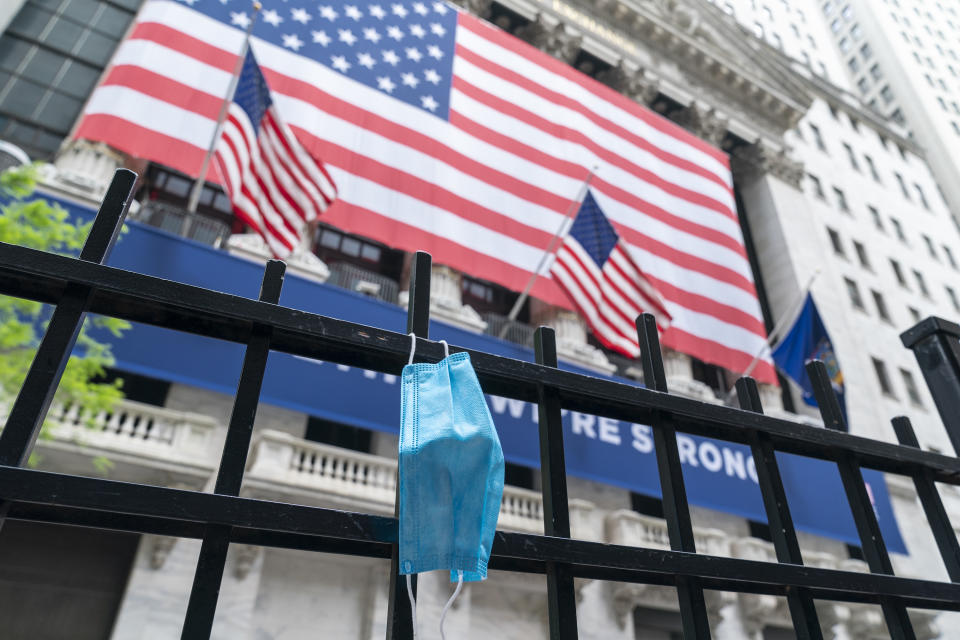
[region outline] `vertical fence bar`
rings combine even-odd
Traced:
[[[269,327],[254,324],[245,351],[242,368],[214,489],[214,493],[235,496],[239,494],[248,453],[266,365],[269,356],[272,331]],[[209,638],[214,620],[230,539],[231,527],[224,525],[208,525],[204,534],[181,635],[181,640],[204,640]],[[279,302],[286,265],[280,260],[271,260],[266,264],[259,297],[260,301],[275,304]]]
[[[900,335],[903,345],[913,351],[952,444],[956,455],[960,456],[960,325],[937,317],[928,317]]]
[[[774,448],[768,435],[754,432],[750,444],[772,539],[779,562],[799,565],[803,564],[802,556],[787,499]],[[797,640],[822,640],[823,636],[813,598],[806,589],[792,589],[786,594]],[[740,407],[748,411],[763,413],[757,385],[753,378],[744,377],[737,380],[736,387]]]
[[[867,489],[859,462],[853,453],[841,449],[837,454],[837,462],[846,495],[861,542],[863,553],[872,573],[895,575]],[[824,424],[837,426],[846,431],[846,425],[837,396],[834,391],[826,367],[822,361],[815,360],[807,364],[806,368]],[[893,640],[915,640],[915,634],[905,606],[895,599],[883,597],[880,602],[889,632]]]
[[[544,523],[544,535],[570,538],[570,526],[563,439],[561,407],[558,391],[540,384],[537,388],[539,417],[538,424]],[[574,579],[567,565],[550,562],[546,565],[549,628],[551,640],[575,640],[578,636],[576,602]],[[540,326],[535,333],[534,340],[536,363],[550,367],[558,367],[554,329]]]
[[[406,332],[415,334],[418,339],[427,339],[429,335],[431,273],[432,258],[429,253],[419,251],[415,254],[410,276],[408,302]],[[388,599],[388,617],[386,631],[386,640],[413,640],[413,619],[405,582],[399,575],[399,544],[392,544]],[[395,496],[395,517],[399,515],[399,480]],[[417,577],[413,575],[411,585],[415,598],[417,594]]]
[[[960,546],[929,469],[920,469],[911,474],[915,487],[951,581],[960,583]],[[919,448],[919,444],[909,418],[901,416],[893,419],[892,423],[900,445]]]
[[[678,449],[676,429],[670,416],[660,414],[655,419],[652,428],[666,523],[672,550],[696,553],[695,542]],[[711,636],[703,590],[698,579],[678,576],[676,581],[684,638],[688,640],[708,640]],[[636,321],[641,352],[643,374],[646,387],[665,393],[668,391],[655,317],[645,312]]]
[[[75,284],[67,284],[52,314],[46,330],[0,436],[0,465],[21,466],[26,462],[41,428],[82,325],[94,291],[91,287]],[[81,260],[102,264],[107,258],[117,239],[132,198],[138,174],[125,169],[117,169],[79,256]]]

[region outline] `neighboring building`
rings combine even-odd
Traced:
[[[922,150],[904,130],[856,97],[858,75],[846,81],[847,59],[836,55],[816,4],[799,9],[784,1],[591,3],[557,0],[462,0],[461,5],[665,115],[731,153],[737,198],[769,327],[787,315],[818,268],[812,290],[843,365],[852,433],[893,442],[892,415],[910,415],[923,448],[952,451],[911,353],[900,346],[898,333],[926,315],[960,316],[960,239],[936,183],[937,157]],[[53,438],[40,444],[42,467],[90,475],[92,454],[111,458],[113,478],[201,489],[215,468],[231,405],[235,362],[206,362],[204,349],[179,348],[176,362],[145,362],[126,352],[115,374],[126,379],[127,400],[91,432],[81,426],[76,408],[55,408]],[[34,579],[47,593],[66,594],[68,575],[89,600],[30,624],[77,628],[78,637],[164,638],[178,635],[200,543],[156,536],[67,532],[63,548],[53,527],[13,523],[0,533],[0,565],[16,562],[23,583]],[[219,190],[207,187],[197,217],[182,211],[191,181],[173,171],[133,161],[99,144],[73,140],[61,148],[48,172],[44,191],[79,210],[97,203],[114,168],[126,162],[145,177],[129,241],[177,256],[177,261],[153,260],[148,251],[127,258],[133,268],[254,295],[263,242],[242,232]],[[50,159],[73,125],[93,79],[81,90],[68,84],[74,66],[96,78],[140,3],[90,0],[24,1],[0,37],[0,82],[0,138],[19,145],[35,158]],[[378,561],[233,545],[214,630],[216,638],[301,638],[382,638],[386,617],[387,564]],[[260,408],[244,493],[259,497],[386,514],[393,510],[396,436],[367,429],[357,414],[341,413],[341,418],[267,403]],[[576,315],[533,303],[516,324],[504,318],[517,293],[435,264],[431,308],[447,339],[522,358],[536,322],[549,320],[557,329],[561,358],[582,370],[639,380],[637,366],[598,347]],[[321,224],[312,245],[294,254],[288,288],[313,310],[361,321],[401,322],[410,254]],[[669,588],[578,582],[580,638],[666,640],[680,637],[676,598]],[[460,637],[533,638],[546,636],[545,581],[493,572],[489,583],[468,587],[450,618],[447,632]],[[659,500],[607,484],[572,478],[570,489],[574,537],[664,549],[667,538]],[[785,600],[766,596],[709,593],[715,638],[765,640],[793,637]],[[946,578],[938,553],[910,482],[888,476],[887,484],[909,554],[893,556],[898,574]],[[764,524],[698,506],[693,509],[700,552],[766,560],[775,558]],[[670,391],[720,404],[737,375],[669,351],[665,355]],[[522,531],[542,531],[542,508],[535,471],[510,464],[500,527]],[[854,640],[889,637],[878,607],[818,602],[826,637]],[[802,532],[806,563],[864,571],[857,549],[837,540]],[[421,634],[435,638],[439,608],[449,592],[445,579],[428,575],[421,580]],[[796,396],[766,385],[761,391],[767,413],[818,423]],[[918,638],[958,638],[953,619],[914,611]],[[328,364],[319,375],[396,385],[393,376],[336,370]],[[77,38],[60,36],[67,27],[104,39],[99,58],[89,57]],[[0,613],[19,591],[21,583],[0,579]],[[171,332],[137,333],[137,345],[178,340]],[[530,412],[529,406],[500,405],[498,423]],[[40,96],[30,110],[17,101],[16,82]],[[943,490],[947,508],[960,519],[960,492]],[[93,16],[114,16],[114,26],[101,33]],[[215,281],[197,264],[231,270]],[[105,567],[97,580],[83,578],[93,566]],[[46,75],[30,62],[50,59]],[[272,386],[301,387],[292,377]],[[31,607],[50,609],[49,596]]]
[[[903,126],[924,149],[926,157],[956,217],[960,217],[960,162],[956,153],[960,140],[960,7],[956,0],[884,0],[879,4],[874,0],[833,1],[820,2],[820,17],[828,24],[848,77],[866,104],[879,113]]]

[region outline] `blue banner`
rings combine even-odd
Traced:
[[[264,402],[330,420],[378,431],[399,433],[399,377],[277,353],[271,353],[260,399]],[[150,227],[131,222],[109,259],[112,266],[252,298],[258,295],[263,266]],[[660,490],[650,427],[576,412],[564,412],[565,455],[569,474],[659,498]],[[113,345],[120,369],[233,395],[241,370],[242,347],[236,344],[137,324]],[[766,518],[749,447],[681,434],[678,443],[690,503],[763,522]],[[792,515],[798,529],[858,545],[859,541],[835,463],[778,453]],[[307,280],[288,273],[280,303],[287,306],[395,331],[404,331],[405,310],[349,291]],[[523,401],[487,396],[507,461],[538,468],[539,464],[536,406]],[[431,324],[431,338],[531,362],[532,350],[436,322]],[[889,551],[907,553],[893,513],[883,474],[867,469],[863,471]],[[89,211],[63,201],[64,206],[79,215],[90,216]],[[597,374],[561,362],[561,368],[593,375]]]

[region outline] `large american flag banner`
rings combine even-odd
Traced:
[[[662,344],[736,371],[743,371],[765,344],[766,335],[736,213],[728,156],[662,117],[493,26],[438,0],[359,0],[346,2],[266,0],[251,43],[281,114],[304,145],[324,161],[338,189],[338,199],[323,216],[329,223],[402,249],[430,251],[438,262],[516,290],[523,289],[593,166],[592,193],[652,285],[662,293],[672,319]],[[76,134],[192,174],[198,173],[251,13],[248,0],[148,0],[88,104]],[[531,294],[550,303],[571,307],[567,297],[549,274],[538,279]],[[765,359],[754,373],[760,381],[775,382],[772,365]]]
[[[319,160],[310,156],[277,113],[268,87],[252,51],[248,50],[215,148],[215,160],[235,213],[261,235],[276,257],[287,258],[298,244],[303,229],[326,209],[336,196],[336,190],[329,176]]]
[[[658,326],[662,329],[669,326],[671,318],[659,293],[651,284],[631,256],[629,250],[588,190],[583,202],[550,267],[550,272],[588,324],[599,341],[606,347],[633,358],[640,357],[640,348],[635,321],[641,313],[648,312],[656,317]]]

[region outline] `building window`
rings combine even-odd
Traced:
[[[862,31],[861,26],[857,24],[851,28],[850,35],[854,41],[858,41],[862,39]]]
[[[891,267],[898,282],[903,288],[908,288],[908,284],[906,280],[903,272],[900,265],[896,260],[891,258],[890,261]]]
[[[763,38],[764,34],[764,29],[762,25],[758,22],[754,22],[753,27],[753,31],[756,37]]]
[[[889,86],[890,85],[885,85],[882,90],[880,94],[885,104],[890,104],[894,100],[894,96],[892,91]]]
[[[908,310],[914,323],[920,322],[921,318],[920,311],[915,308],[911,306],[908,306]]]
[[[936,252],[934,244],[931,238],[924,234],[922,236],[926,245],[928,252],[933,259],[940,260]]]
[[[919,289],[922,295],[929,298],[929,291],[927,288],[923,275],[917,270],[912,270]]]
[[[910,371],[900,368],[900,372],[903,380],[905,389],[910,402],[918,406],[922,406],[922,401],[915,381]]]
[[[842,143],[845,150],[848,156],[848,159],[853,169],[860,171],[860,168],[854,151],[852,147],[847,143]]]
[[[955,133],[955,134],[960,135],[960,126],[958,126],[957,122],[953,121],[951,121],[951,125]]]
[[[851,72],[856,73],[859,71],[860,67],[859,59],[856,57],[851,57],[848,61],[848,66]]]
[[[817,197],[821,199],[825,199],[825,194],[823,190],[822,185],[819,179],[815,176],[809,173],[807,176],[813,186],[814,192]]]
[[[846,258],[846,254],[839,235],[837,231],[831,228],[827,228],[828,233],[833,250],[836,255]]]
[[[842,17],[847,21],[852,20],[853,16],[853,11],[850,5],[846,5],[843,9],[841,13]]]
[[[848,38],[844,37],[839,40],[839,47],[841,52],[845,53],[849,51],[851,47],[851,43]]]
[[[21,147],[34,158],[47,158],[55,152],[70,129],[140,4],[139,0],[51,2],[39,0],[29,0],[24,3],[0,38],[0,87],[6,87],[0,94],[0,137]]]
[[[868,205],[868,210],[870,214],[876,229],[882,232],[885,231],[881,217],[879,211],[875,207]]]
[[[810,124],[810,128],[813,135],[814,140],[818,148],[822,151],[826,152],[827,150],[819,128],[816,125]]]
[[[915,183],[914,187],[918,197],[923,207],[928,210],[930,209],[928,202],[925,196],[925,194],[920,185]]]
[[[960,302],[954,289],[949,286],[944,286],[949,299],[955,311],[960,312]]]
[[[853,243],[857,257],[859,262],[862,267],[869,270],[872,269],[868,255],[865,248],[863,244],[855,240]]]
[[[864,154],[864,159],[868,167],[870,173],[872,177],[876,182],[880,183],[881,180],[873,160],[868,154]]]
[[[869,83],[865,77],[860,77],[857,82],[857,86],[861,93],[867,93],[869,89]]]
[[[907,243],[907,241],[900,223],[896,218],[891,217],[891,223],[894,228],[896,235],[899,240],[905,244]]]
[[[869,44],[868,42],[861,46],[860,51],[861,56],[866,60],[872,58],[872,50]]]
[[[895,177],[897,181],[903,195],[905,199],[910,200],[910,194],[907,188],[907,186],[901,174],[894,172]]]
[[[838,33],[840,31],[842,24],[840,19],[834,19],[830,24],[831,31],[834,33]]]
[[[856,282],[846,277],[844,279],[847,290],[853,307],[860,310],[865,311],[865,308],[863,300]]]
[[[892,120],[902,126],[905,126],[906,121],[901,109],[897,108],[890,116]]]
[[[949,247],[945,245],[941,245],[948,262],[953,269],[956,270],[959,268],[953,254]]]
[[[881,80],[882,76],[879,65],[875,63],[870,69],[870,74],[872,78],[876,81]]]
[[[839,188],[834,186],[833,191],[838,207],[842,212],[849,213],[849,207],[846,200],[844,192]]]
[[[875,290],[870,290],[879,316],[882,320],[888,323],[892,322],[884,299],[881,293]]]
[[[871,358],[880,387],[883,394],[888,396],[895,397],[885,364],[881,360],[872,357]]]

